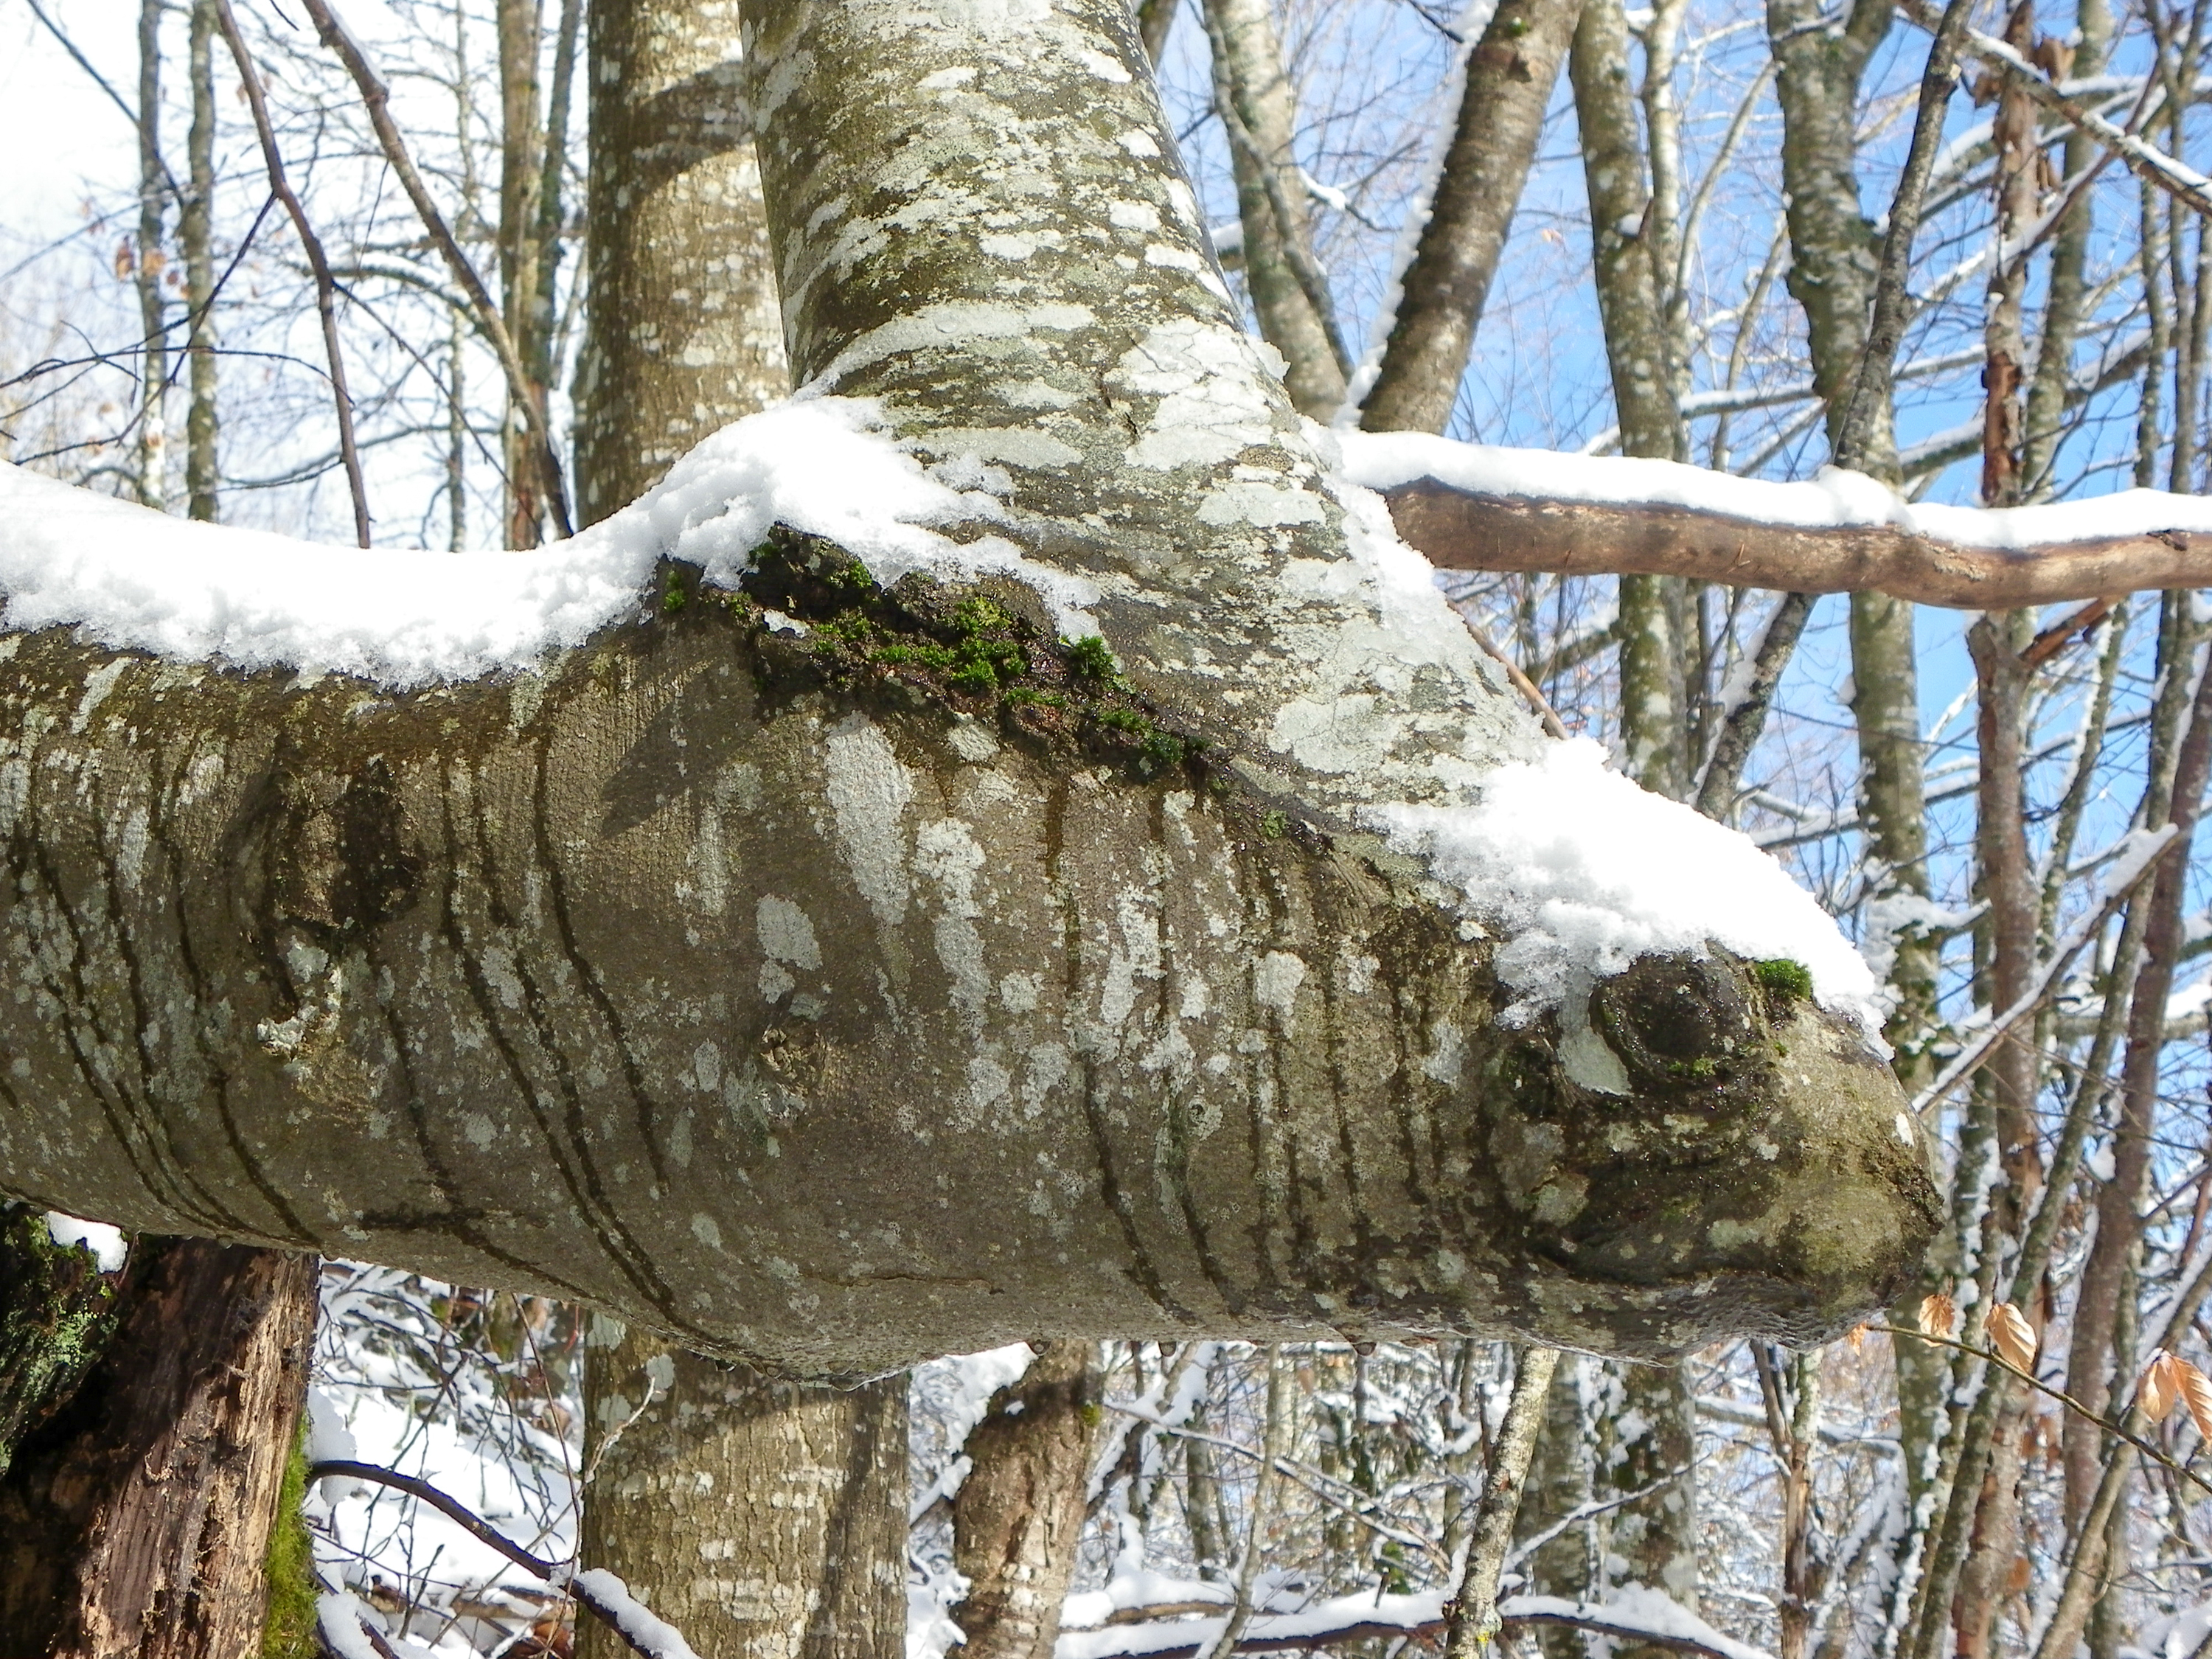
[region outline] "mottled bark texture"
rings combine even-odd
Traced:
[[[704,1358],[597,1316],[587,1334],[586,1365],[605,1379],[594,1391],[586,1455],[597,1471],[584,1496],[584,1560],[617,1573],[701,1654],[720,1659],[900,1659],[905,1647],[906,1380],[843,1392],[769,1377],[750,1367]],[[578,1654],[613,1658],[630,1650],[597,1620],[578,1629]]]
[[[191,0],[188,39],[188,70],[191,113],[187,139],[188,190],[179,214],[179,239],[185,262],[184,296],[189,309],[185,347],[190,357],[186,476],[190,517],[212,522],[218,515],[219,483],[216,337],[212,316],[216,274],[211,233],[212,198],[216,181],[215,134],[217,115],[211,47],[217,31],[214,0]]]
[[[586,1464],[599,1469],[582,1507],[582,1559],[611,1568],[703,1654],[730,1659],[897,1659],[904,1653],[907,1379],[903,1372],[848,1390],[775,1378],[739,1363],[702,1359],[637,1326],[593,1317],[583,1367]],[[731,149],[693,157],[689,171],[630,209],[598,215],[592,231],[599,263],[611,270],[650,272],[625,290],[632,306],[659,305],[659,312],[594,308],[591,327],[612,332],[622,378],[593,374],[580,387],[580,423],[598,440],[580,452],[578,483],[586,521],[600,518],[659,477],[673,447],[665,412],[683,410],[692,430],[708,429],[755,411],[787,389],[759,183],[747,127]],[[623,9],[631,36],[733,72],[738,54],[734,25],[697,31],[690,7],[664,3]],[[592,127],[593,176],[618,187],[665,165],[666,129],[627,118]],[[621,1659],[629,1650],[605,1624],[586,1620],[576,1633],[580,1659]],[[684,338],[684,351],[629,349],[624,341]]]
[[[232,1659],[258,1651],[265,1603],[264,1563],[303,1396],[314,1305],[314,1257],[179,1238],[135,1253],[118,1293],[124,1310],[112,1341],[63,1408],[27,1436],[0,1486],[0,1630],[8,1652],[43,1653],[53,1659]]]
[[[1400,301],[1374,383],[1362,404],[1360,424],[1366,430],[1445,431],[1504,243],[1522,194],[1548,105],[1580,12],[1579,0],[1501,0],[1468,57],[1452,138],[1412,261],[1404,273]]]
[[[969,1594],[951,1612],[966,1638],[960,1650],[969,1659],[1050,1659],[1085,1519],[1087,1478],[1099,1436],[1101,1383],[1093,1342],[1062,1340],[1046,1344],[1021,1379],[1000,1391],[963,1447],[973,1466],[952,1502],[955,1567],[972,1581]]]
[[[1813,1340],[1891,1292],[1934,1225],[1934,1190],[1893,1079],[1845,1022],[1761,985],[1731,958],[1650,958],[1571,999],[1564,1018],[1614,1049],[1629,1094],[1578,1081],[1559,1014],[1503,1026],[1492,937],[1362,825],[1371,802],[1464,802],[1491,767],[1541,742],[1449,616],[1401,611],[1353,548],[1292,410],[1230,313],[1126,7],[1108,0],[983,10],[855,0],[749,14],[746,58],[790,351],[799,374],[876,398],[920,456],[999,495],[988,526],[1030,562],[1096,584],[1097,625],[1158,729],[1211,746],[1148,769],[1088,750],[1050,708],[825,672],[813,646],[769,633],[751,601],[661,603],[529,674],[393,696],[346,681],[150,661],[52,633],[21,636],[7,670],[0,951],[23,1000],[0,1002],[0,1166],[10,1192],[129,1224],[319,1247],[597,1304],[696,1348],[846,1376],[1017,1338],[1483,1332],[1658,1357],[1739,1330]],[[818,616],[835,607],[830,550],[791,547],[753,585]]]
[[[574,381],[578,411],[574,438],[581,522],[599,520],[641,493],[678,458],[729,418],[729,410],[750,410],[786,390],[787,376],[746,106],[735,0],[707,0],[678,8],[647,0],[595,0],[590,9],[591,212],[586,229],[587,331]]]

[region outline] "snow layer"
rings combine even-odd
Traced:
[[[90,1253],[99,1271],[105,1274],[118,1272],[125,1266],[128,1255],[128,1243],[120,1230],[112,1225],[48,1211],[44,1217],[50,1237],[56,1245],[64,1248],[81,1245]]]
[[[1862,474],[1825,467],[1814,481],[1788,483],[1744,478],[1680,463],[1474,445],[1422,434],[1372,434],[1340,431],[1346,477],[1371,489],[1387,489],[1425,477],[1469,493],[1612,504],[1680,507],[1740,520],[1808,529],[1889,526],[1957,546],[2004,551],[2173,531],[2212,534],[2212,500],[2141,489],[2021,508],[1991,509],[1909,503],[1885,485]]]
[[[1496,959],[1500,975],[1517,995],[1505,1018],[1522,1023],[1649,952],[1701,952],[1710,939],[1748,959],[1790,958],[1808,968],[1820,1006],[1854,1017],[1873,1038],[1880,1030],[1875,982],[1867,964],[1814,899],[1748,838],[1607,770],[1603,749],[1586,738],[1547,745],[1535,760],[1506,764],[1487,777],[1473,807],[1377,806],[1370,816],[1395,850],[1425,859],[1434,877],[1458,890],[1471,921],[1506,937]]]
[[[626,1581],[603,1568],[576,1572],[570,1581],[576,1589],[589,1595],[597,1607],[609,1614],[629,1644],[656,1659],[699,1659],[679,1631],[658,1617],[630,1595]]]
[[[184,659],[358,675],[395,689],[523,668],[635,610],[658,556],[697,564],[712,582],[732,584],[773,523],[836,541],[886,584],[916,568],[970,575],[998,569],[1033,583],[1071,635],[1096,631],[1086,609],[1097,593],[1082,580],[1031,564],[1000,537],[956,543],[935,526],[997,517],[996,497],[930,475],[889,437],[873,401],[819,397],[789,400],[721,429],[679,460],[664,482],[635,504],[572,539],[526,553],[454,554],[410,550],[338,548],[178,519],[0,463],[0,586],[9,632],[71,624],[98,642]]]

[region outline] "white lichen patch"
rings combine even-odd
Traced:
[[[856,886],[884,927],[896,927],[903,921],[909,897],[903,817],[914,793],[913,779],[879,730],[857,714],[832,728],[823,744],[825,784],[836,823],[840,849]]]

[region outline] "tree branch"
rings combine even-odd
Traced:
[[[1875,590],[1917,603],[1957,609],[1993,609],[2085,601],[2141,590],[2212,585],[2212,532],[2179,527],[2097,538],[1999,548],[1965,545],[1894,524],[1808,527],[1764,521],[1651,501],[1594,501],[1507,495],[1462,489],[1424,477],[1385,490],[1399,534],[1440,568],[1587,574],[1662,574],[1814,594]],[[2198,516],[2190,498],[2175,497],[2177,524]]]
[[[545,418],[509,331],[478,274],[459,246],[415,166],[388,109],[388,91],[359,46],[325,0],[304,0],[322,41],[338,56],[358,88],[380,145],[431,239],[468,299],[477,326],[500,360],[512,400],[520,410],[538,448],[538,462],[556,527],[563,538],[574,532],[562,469]]]

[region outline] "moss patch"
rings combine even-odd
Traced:
[[[756,623],[767,675],[879,696],[909,706],[933,703],[969,717],[991,719],[1009,738],[1117,766],[1139,781],[1188,772],[1200,782],[1206,740],[1176,724],[1122,680],[1110,649],[1100,636],[1061,640],[1029,592],[1008,581],[956,589],[916,574],[886,589],[836,544],[778,527],[754,554],[755,567],[727,603],[740,617]],[[800,639],[769,628],[763,613],[770,608],[805,622],[808,632]]]
[[[1808,968],[1791,959],[1779,958],[1759,961],[1752,965],[1753,975],[1772,1000],[1782,1004],[1810,999],[1813,994],[1813,981]]]
[[[321,1650],[316,1637],[317,1589],[313,1569],[311,1537],[303,1514],[307,1466],[303,1425],[302,1437],[295,1443],[287,1466],[265,1561],[267,1607],[259,1651],[260,1659],[315,1659]]]
[[[40,1210],[12,1206],[0,1208],[0,1472],[4,1472],[23,1439],[65,1406],[112,1335],[118,1312],[113,1284],[98,1271],[89,1253],[80,1247],[55,1244]]]

